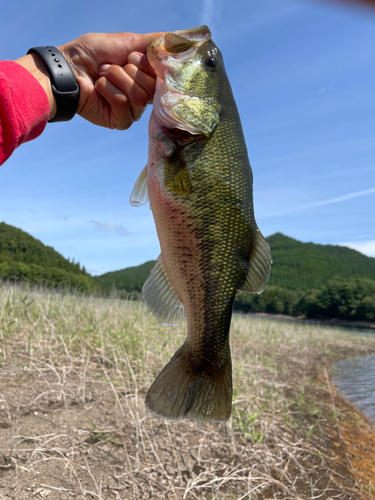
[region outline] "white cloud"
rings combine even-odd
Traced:
[[[364,196],[375,193],[375,188],[371,188],[366,190],[350,193],[345,195],[316,202],[287,208],[274,213],[266,213],[261,215],[258,219],[264,218],[282,216],[288,215],[306,209],[318,207],[341,202]]]
[[[126,228],[120,224],[121,225],[117,225],[112,222],[108,221],[106,223],[102,223],[94,220],[89,221],[94,224],[95,228],[102,231],[112,231],[116,232],[121,236],[129,235],[129,234]]]
[[[208,27],[212,26],[214,17],[215,7],[214,0],[203,0],[203,3],[201,15],[201,24],[204,24],[208,26]]]
[[[207,25],[214,37],[220,26],[221,14],[223,6],[223,0],[202,0],[202,9],[200,15],[200,25]]]
[[[338,197],[333,198],[310,204],[302,206],[306,208],[321,206],[340,202],[359,197],[368,195],[369,194],[375,193],[375,188],[371,188],[366,190],[355,192],[345,195]]]
[[[338,244],[341,246],[345,246],[356,250],[366,255],[371,257],[375,257],[375,240],[370,240],[368,241],[349,242],[345,242]]]

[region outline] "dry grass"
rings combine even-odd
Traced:
[[[233,416],[227,424],[199,424],[188,421],[170,422],[157,419],[145,411],[143,402],[145,394],[157,374],[184,340],[186,325],[170,327],[159,324],[141,303],[61,294],[44,290],[33,290],[2,284],[0,292],[0,498],[99,499],[204,499],[208,500],[289,499],[357,499],[361,497],[360,486],[351,474],[349,461],[338,460],[330,450],[332,429],[343,416],[330,382],[326,369],[336,360],[349,355],[375,353],[375,338],[348,334],[338,329],[254,319],[236,316],[232,320],[231,344],[233,357],[234,391]]]

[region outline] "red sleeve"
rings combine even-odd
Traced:
[[[43,88],[32,74],[20,65],[11,61],[0,61],[0,165],[4,163],[18,146],[39,136],[43,131],[47,123],[49,116],[49,104],[47,96]]]

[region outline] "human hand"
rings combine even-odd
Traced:
[[[146,52],[148,44],[162,33],[141,34],[125,33],[110,34],[93,33],[84,35],[68,43],[58,47],[70,65],[80,88],[80,98],[77,113],[94,124],[114,129],[124,130],[130,127],[132,123],[140,118],[148,103],[152,101],[155,89],[155,74],[147,59]]]

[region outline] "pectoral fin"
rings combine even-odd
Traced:
[[[191,192],[192,187],[187,166],[182,156],[179,148],[175,148],[169,156],[165,157],[164,164],[164,176],[165,184],[168,190],[181,196],[186,196]]]
[[[180,100],[180,102],[171,109],[171,114],[178,122],[183,123],[186,130],[192,134],[200,134],[209,135],[215,128],[219,122],[221,109],[222,107],[215,100],[207,98],[185,98]]]
[[[140,174],[136,181],[132,192],[129,201],[132,206],[140,206],[146,204],[149,200],[147,188],[147,164]]]
[[[159,256],[155,265],[143,286],[143,297],[147,306],[157,320],[165,324],[172,325],[177,325],[181,324],[185,317],[184,309],[171,285],[165,270],[160,256]]]
[[[245,281],[241,288],[241,290],[251,293],[261,293],[264,289],[269,278],[271,270],[272,259],[269,245],[268,244],[261,233],[258,228],[255,246],[251,249],[249,268]]]

